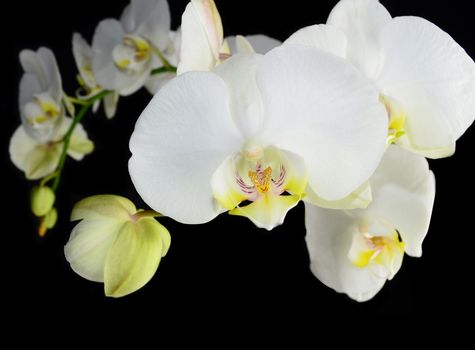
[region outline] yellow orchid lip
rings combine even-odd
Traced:
[[[269,230],[282,223],[288,210],[294,207],[303,197],[307,179],[306,175],[299,172],[291,171],[295,165],[280,151],[272,147],[264,148],[253,142],[248,142],[240,154],[227,160],[223,165],[224,171],[220,170],[213,180],[216,186],[213,190],[214,196],[218,203],[229,211],[230,215],[246,216],[258,226]]]
[[[112,53],[114,63],[119,70],[127,74],[137,73],[143,71],[146,63],[150,60],[152,49],[148,41],[138,36],[125,35],[123,39],[122,43],[115,47]]]
[[[388,127],[388,131],[387,144],[396,143],[398,139],[406,134],[405,128],[406,116],[406,112],[399,102],[393,98],[380,93],[379,99],[381,103],[385,106],[388,116],[389,120]]]
[[[390,277],[395,273],[397,262],[401,260],[404,254],[405,243],[401,240],[397,230],[394,229],[386,235],[376,235],[366,232],[360,232],[369,226],[365,225],[362,225],[358,231],[353,233],[353,237],[352,244],[348,253],[348,258],[353,265],[359,268],[370,268],[378,266],[383,267]]]

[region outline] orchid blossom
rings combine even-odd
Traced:
[[[85,39],[78,33],[74,33],[72,41],[73,54],[79,73],[78,80],[82,90],[78,92],[78,98],[86,100],[101,92],[102,88],[96,81],[92,67],[93,57],[93,53],[92,49]],[[111,118],[115,115],[119,96],[117,92],[114,91],[103,98],[104,110],[107,118]],[[97,101],[93,107],[93,111],[96,112],[101,101]]]
[[[62,91],[61,78],[55,58],[52,52],[46,48],[41,48],[36,52],[29,50],[23,50],[20,54],[20,61],[25,72],[20,84],[19,102],[22,125],[17,128],[10,141],[9,148],[10,157],[15,166],[25,172],[26,177],[31,180],[39,179],[52,173],[57,167],[63,147],[63,138],[71,123],[71,119],[65,116],[65,109],[63,105],[64,96]],[[71,138],[68,153],[73,159],[80,160],[93,150],[93,144],[88,138],[82,126],[78,125]]]
[[[103,89],[117,91],[120,95],[125,96],[132,94],[142,87],[148,79],[153,69],[161,66],[166,62],[163,56],[163,52],[169,44],[170,18],[168,3],[164,0],[131,0],[130,4],[124,9],[120,21],[113,19],[107,19],[100,22],[94,34],[92,48],[92,66],[94,75],[97,82]]]
[[[337,200],[349,195],[366,181],[378,165],[385,148],[387,123],[383,106],[379,103],[377,89],[349,64],[340,59],[316,49],[300,47],[275,48],[264,56],[256,54],[238,54],[226,60],[211,72],[191,72],[178,76],[157,93],[139,118],[130,142],[132,156],[129,162],[129,170],[135,187],[146,203],[154,209],[180,222],[191,224],[208,222],[222,212],[230,210],[230,214],[246,216],[258,226],[269,230],[282,223],[288,210],[293,207],[310,191],[328,200]]]
[[[160,215],[154,212],[137,210],[134,204],[126,198],[113,195],[98,195],[83,199],[74,206],[71,216],[72,221],[81,220],[72,231],[70,238],[64,249],[66,258],[75,272],[88,280],[104,283],[105,295],[113,297],[120,297],[131,293],[143,287],[154,275],[162,257],[166,255],[171,242],[170,234],[167,229],[153,218]]]
[[[365,209],[356,209],[351,211],[324,209],[306,203],[306,222],[307,234],[306,239],[311,261],[311,269],[315,276],[327,286],[347,295],[358,301],[370,300],[383,286],[386,280],[392,279],[399,269],[402,263],[404,252],[413,257],[420,257],[422,253],[421,245],[428,231],[435,194],[435,179],[424,158],[394,145],[390,145],[379,167],[370,180],[373,193],[373,202]]]
[[[455,150],[455,142],[473,122],[475,115],[475,64],[468,54],[444,31],[432,23],[420,17],[408,16],[393,18],[378,0],[341,0],[331,12],[326,25],[316,25],[304,28],[292,35],[286,42],[321,48],[346,59],[367,76],[379,89],[381,101],[386,108],[389,120],[388,141],[430,158],[440,158],[452,155]]]

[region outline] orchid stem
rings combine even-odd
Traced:
[[[72,123],[66,133],[63,139],[63,148],[60,157],[58,165],[55,172],[56,176],[53,183],[52,187],[51,187],[54,192],[58,189],[61,179],[62,172],[64,168],[65,162],[67,156],[67,152],[70,144],[71,138],[76,127],[82,120],[88,111],[95,102],[101,99],[111,93],[111,91],[105,90],[85,101],[88,104],[84,104],[79,111],[74,117]]]

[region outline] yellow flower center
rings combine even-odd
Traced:
[[[405,130],[406,112],[402,107],[400,103],[394,99],[388,96],[381,94],[379,98],[380,102],[384,104],[389,118],[388,131],[387,143],[389,144],[396,143],[399,138],[406,134]]]
[[[135,74],[143,71],[151,57],[151,47],[147,40],[137,36],[125,36],[122,43],[115,47],[112,53],[113,59],[116,67],[124,73],[129,74]]]
[[[269,190],[271,186],[272,174],[272,169],[269,165],[268,167],[263,170],[263,171],[258,168],[256,171],[249,171],[248,174],[249,177],[256,189],[261,193],[267,193]]]

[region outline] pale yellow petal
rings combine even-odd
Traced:
[[[106,259],[104,274],[104,281],[105,295],[113,297],[121,297],[136,291],[142,287],[152,278],[156,271],[162,256],[163,248],[163,240],[164,232],[169,233],[166,229],[155,220],[151,218],[146,218],[135,223],[129,222],[125,223],[122,227],[117,238],[113,244]]]
[[[86,198],[76,203],[71,214],[71,221],[74,221],[84,219],[102,219],[106,218],[113,219],[117,221],[123,221],[130,220],[132,215],[133,215],[137,212],[135,205],[129,200],[127,198],[115,195],[94,195]]]
[[[277,226],[282,224],[288,211],[297,205],[300,200],[300,196],[294,195],[283,195],[279,196],[271,195],[264,195],[264,196],[252,203],[246,206],[236,208],[228,213],[234,215],[243,216],[249,218],[256,226],[270,230]]]

